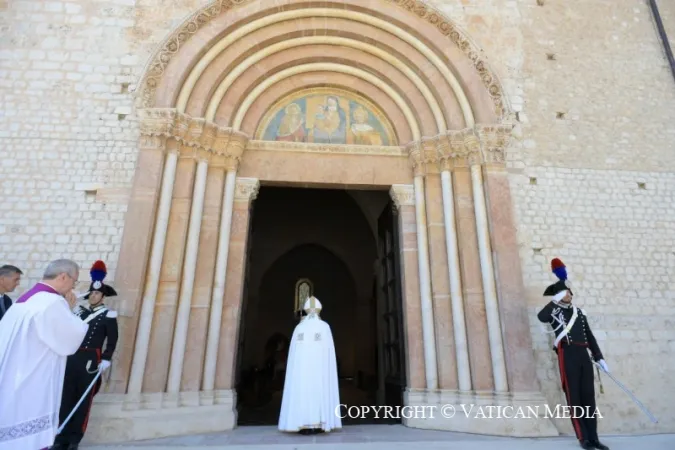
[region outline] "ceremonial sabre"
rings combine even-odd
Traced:
[[[102,375],[100,370],[97,374],[79,401],[68,416],[64,421],[62,425],[58,429],[56,434],[60,434],[63,429],[72,417],[86,397],[98,379]],[[87,365],[87,372],[90,365],[91,365],[91,360]]]
[[[654,423],[658,423],[658,421],[647,409],[630,391],[611,374],[603,369],[596,361],[592,363],[601,368],[604,373],[608,376],[628,395],[634,402],[650,419]]]

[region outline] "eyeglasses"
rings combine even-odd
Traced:
[[[66,273],[67,276],[72,280],[73,280],[73,288],[74,288],[80,284],[80,281],[77,279],[71,276],[70,274]]]

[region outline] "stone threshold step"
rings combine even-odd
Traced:
[[[331,449],[344,450],[476,450],[571,450],[580,448],[575,438],[571,437],[562,438],[523,439],[511,438],[483,440],[479,439],[456,439],[445,441],[365,442],[345,442],[333,441],[298,443],[227,444],[223,443],[217,443],[197,445],[172,444],[165,441],[161,444],[152,443],[81,446],[81,450],[169,450],[173,448],[183,450],[327,450]],[[612,450],[632,450],[640,448],[647,448],[651,450],[675,450],[675,435],[650,435],[648,436],[621,436],[602,438],[603,442]]]

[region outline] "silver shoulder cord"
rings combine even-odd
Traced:
[[[595,365],[598,373],[598,378],[600,379],[599,375],[600,371],[607,375],[622,391],[628,395],[631,399],[648,417],[652,423],[658,423],[658,421],[636,397],[621,383],[610,373],[605,371],[597,362],[593,361],[593,365]],[[551,331],[549,331],[544,324],[540,323],[540,326],[545,334],[554,334],[559,329],[565,325],[563,320],[556,316],[559,307],[552,312],[552,319],[559,324]]]

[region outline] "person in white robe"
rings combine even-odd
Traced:
[[[319,317],[323,307],[317,298],[309,297],[304,304],[304,310],[307,314],[296,327],[293,333],[288,356],[278,430],[286,432],[298,432],[302,434],[314,434],[318,432],[327,432],[342,428],[339,408],[340,402],[336,356],[331,327]]]
[[[71,311],[76,306],[77,296],[72,292],[79,278],[79,266],[71,260],[62,259],[51,262],[46,269],[42,280],[21,296],[7,312],[0,326],[0,450],[38,450],[48,448],[53,443],[59,424],[59,412],[67,356],[76,352],[85,336],[89,326]]]

